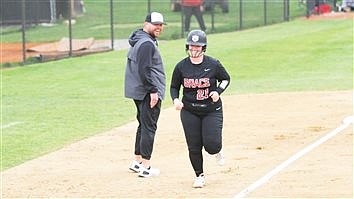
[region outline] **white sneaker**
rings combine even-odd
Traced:
[[[193,184],[193,188],[203,188],[205,184],[205,178],[203,173],[201,174],[197,177],[196,177],[194,182]]]
[[[148,169],[141,165],[139,175],[139,177],[147,177],[158,176],[160,173],[159,169],[153,168],[151,167]]]
[[[225,158],[222,150],[220,150],[220,152],[215,155],[216,160],[219,166],[220,165],[221,166],[225,164]]]
[[[134,160],[133,161],[130,167],[128,168],[131,170],[136,173],[140,172],[140,168],[142,167],[141,163],[137,162],[139,161]]]

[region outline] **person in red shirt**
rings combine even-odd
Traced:
[[[203,0],[181,0],[181,3],[183,11],[185,18],[184,23],[185,27],[185,31],[188,32],[190,31],[190,24],[192,15],[194,15],[196,18],[202,31],[206,31],[206,27],[204,22],[202,10],[203,2]]]

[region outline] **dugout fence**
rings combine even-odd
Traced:
[[[164,32],[159,39],[164,40],[170,40],[184,38],[186,34],[183,29],[183,16],[182,12],[171,9],[171,0],[82,0],[82,14],[78,15],[73,14],[73,9],[72,4],[66,4],[68,9],[65,16],[59,16],[48,23],[34,23],[26,17],[27,4],[23,3],[21,5],[20,13],[13,13],[21,17],[21,23],[9,25],[5,23],[1,23],[1,43],[15,43],[22,42],[22,64],[28,64],[28,47],[34,43],[52,43],[65,40],[67,45],[57,58],[77,56],[84,54],[72,46],[77,44],[72,42],[92,39],[105,50],[112,50],[119,47],[120,43],[115,41],[122,39],[127,39],[132,31],[141,27],[147,13],[151,11],[157,11],[163,13],[166,21],[168,25],[164,27]],[[204,19],[206,23],[208,34],[235,31],[289,21],[297,17],[310,16],[317,5],[328,4],[331,8],[331,10],[335,10],[336,0],[228,0],[228,11],[226,12],[217,3],[213,4],[209,9],[204,11]],[[192,16],[191,29],[199,28],[197,21]],[[53,0],[36,1],[36,5],[31,6],[39,6]],[[1,4],[1,8],[6,9],[5,5]],[[69,0],[55,0],[58,1],[71,1]],[[90,54],[95,51],[89,51]]]

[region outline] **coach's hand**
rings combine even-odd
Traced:
[[[214,91],[212,91],[209,96],[211,97],[213,102],[217,102],[219,100],[219,96],[218,92]]]
[[[184,106],[182,102],[177,98],[176,97],[173,101],[174,105],[176,110],[181,110],[183,107]]]
[[[150,107],[153,108],[157,103],[159,99],[158,98],[158,94],[156,93],[150,93]]]

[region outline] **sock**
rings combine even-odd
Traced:
[[[195,171],[196,177],[198,177],[203,174],[203,171]]]

